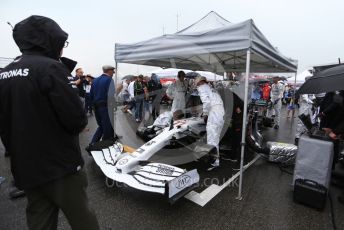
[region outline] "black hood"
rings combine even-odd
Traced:
[[[41,54],[50,57],[54,59],[58,59],[65,42],[68,38],[68,34],[62,30],[56,22],[51,19],[46,17],[33,15],[16,24],[13,30],[13,37],[20,50],[24,54],[28,54],[32,53]]]
[[[77,62],[71,59],[65,57],[61,57],[60,60],[68,69],[71,73],[72,72],[77,64]]]

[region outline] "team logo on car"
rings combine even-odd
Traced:
[[[178,179],[175,183],[176,188],[181,189],[183,188],[190,182],[191,178],[191,177],[187,175],[184,175],[179,178]]]

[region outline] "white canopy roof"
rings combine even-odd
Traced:
[[[296,76],[296,83],[304,83],[306,78],[306,77],[310,77],[313,76],[313,75],[309,69],[307,69],[297,75]],[[289,83],[293,83],[295,82],[295,78],[289,78],[288,81]]]
[[[128,63],[162,67],[169,68],[200,70],[215,72],[222,74],[224,72],[241,72],[245,71],[246,63],[246,51],[251,50],[251,72],[296,72],[297,66],[297,62],[285,57],[273,47],[255,25],[252,19],[239,23],[229,23],[214,12],[210,12],[208,16],[202,19],[198,22],[175,34],[165,35],[148,40],[132,44],[115,44],[115,58],[117,63]]]
[[[195,23],[177,32],[177,34],[192,34],[204,32],[212,30],[231,24],[230,22],[225,19],[215,12],[213,11],[212,11]]]

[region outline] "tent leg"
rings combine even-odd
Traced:
[[[245,83],[244,105],[244,108],[242,131],[241,152],[240,167],[240,169],[239,186],[237,199],[240,200],[242,200],[242,189],[243,173],[244,167],[243,167],[245,152],[244,154],[245,149],[245,145],[246,145],[245,141],[246,137],[247,119],[248,96],[248,82],[250,71],[250,54],[251,56],[250,50],[247,50],[246,70]]]
[[[118,64],[116,61],[115,66],[116,69],[114,83],[115,87],[115,95],[114,99],[115,97],[114,102],[115,102],[114,110],[113,113],[114,111],[113,127],[115,136],[116,134],[116,119],[117,109],[116,96],[118,93],[117,91],[116,93],[117,88],[118,76]]]

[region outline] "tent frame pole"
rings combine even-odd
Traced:
[[[246,62],[245,87],[244,101],[244,105],[243,112],[244,112],[243,117],[242,132],[241,149],[240,168],[239,186],[237,199],[242,201],[242,188],[243,176],[244,166],[243,168],[245,152],[246,138],[247,118],[248,98],[248,82],[250,71],[250,60],[251,54],[250,50],[247,50]]]
[[[115,65],[116,70],[115,74],[114,85],[115,90],[114,101],[114,117],[113,122],[114,120],[113,128],[115,137],[116,135],[116,121],[117,109],[117,105],[116,100],[117,96],[116,96],[118,92],[116,92],[117,90],[118,74],[118,63],[116,60]]]

